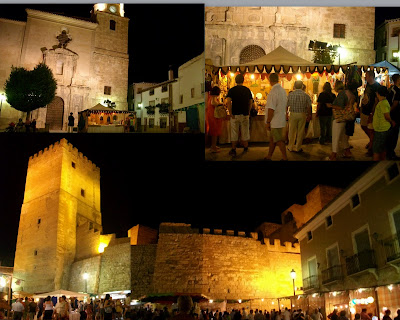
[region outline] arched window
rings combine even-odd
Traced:
[[[240,56],[240,64],[243,64],[252,61],[261,57],[265,55],[265,51],[259,46],[255,45],[251,45],[247,46],[241,51]]]
[[[110,20],[110,30],[115,30],[116,28],[116,21],[112,20]]]

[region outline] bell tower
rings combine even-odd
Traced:
[[[78,225],[88,222],[92,224],[96,229],[101,230],[100,194],[100,169],[64,139],[54,144],[29,158],[24,197],[21,211],[14,264],[14,277],[21,280],[18,288],[12,289],[34,293],[45,292],[62,289],[67,290],[71,266],[76,256],[76,231]]]
[[[128,69],[129,65],[128,44],[128,37],[129,19],[125,17],[124,4],[112,4],[100,3],[94,5],[91,18],[98,25],[95,32],[94,50],[92,72],[97,80],[97,87],[95,99],[91,104],[103,103],[104,100],[109,100],[115,103],[116,109],[123,110],[128,110],[128,105],[126,99],[126,93],[128,90]]]

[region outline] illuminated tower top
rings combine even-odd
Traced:
[[[104,12],[105,12],[122,17],[124,17],[124,5],[123,3],[115,4],[114,4],[99,3],[95,4],[93,9],[95,14],[97,11]]]

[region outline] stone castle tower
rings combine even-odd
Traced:
[[[58,142],[29,158],[24,198],[21,211],[14,265],[14,277],[22,280],[20,284],[24,291],[34,293],[51,291],[61,289],[68,289],[71,266],[79,252],[77,245],[77,231],[80,225],[89,225],[96,232],[101,230],[100,193],[100,169],[65,140]]]

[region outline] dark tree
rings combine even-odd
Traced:
[[[27,113],[26,119],[29,119],[31,111],[45,107],[54,99],[57,87],[56,81],[50,68],[43,63],[39,63],[31,72],[21,67],[12,67],[10,75],[5,84],[5,93],[7,97],[7,102],[14,108],[20,111]]]

